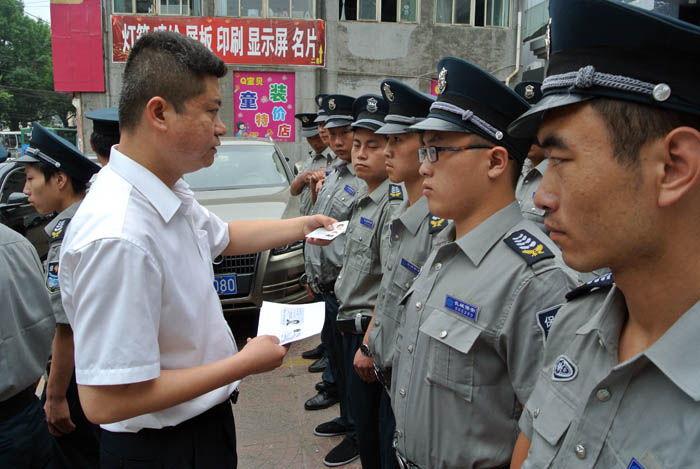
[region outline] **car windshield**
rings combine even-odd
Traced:
[[[184,180],[190,185],[192,190],[199,191],[256,187],[283,186],[288,185],[288,181],[284,166],[273,145],[241,144],[243,145],[222,145],[218,147],[214,162],[211,166],[183,176]]]

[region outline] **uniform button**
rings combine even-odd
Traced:
[[[533,208],[535,207],[531,208],[532,213],[533,212],[536,212],[537,210],[537,208]]]
[[[332,195],[328,195],[327,198],[330,198],[331,196]]]
[[[388,270],[391,271],[393,267],[392,266],[390,263],[388,266]]]
[[[341,197],[341,201],[344,201],[345,199],[345,197]]]
[[[407,290],[410,286],[409,282],[406,282],[404,286],[405,286],[405,287]]]
[[[446,330],[443,330],[442,332],[441,330],[440,337],[444,339],[445,338],[447,337],[448,333]]]
[[[398,429],[395,433],[395,437],[400,438],[402,437],[402,432],[399,430]]]
[[[398,240],[399,238],[400,237],[396,234],[392,236],[394,237],[393,238],[394,240]]]
[[[343,276],[339,274],[338,277],[338,279],[341,279],[342,277]]]
[[[537,418],[539,416],[540,412],[540,408],[535,408],[533,412],[533,418]]]
[[[379,320],[375,320],[374,325],[378,327],[380,325],[380,321]]]
[[[406,393],[405,388],[404,390],[403,388],[399,390],[399,394],[401,397],[405,397]]]
[[[421,302],[417,302],[416,305],[415,304],[417,310],[420,310],[422,308],[422,304]]]
[[[362,237],[361,236],[358,238],[360,242],[361,240],[362,242]]]
[[[411,344],[409,345],[408,345],[407,349],[409,353],[412,353],[414,349],[413,345]]]
[[[586,455],[586,451],[585,447],[581,444],[579,444],[575,446],[574,451],[576,455],[579,459],[584,459]]]
[[[441,263],[436,263],[434,267],[435,270],[438,271],[441,269],[442,265]]]
[[[611,396],[609,389],[605,388],[601,388],[596,391],[596,397],[599,401],[604,402],[610,400]]]

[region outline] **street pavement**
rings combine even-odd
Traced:
[[[309,373],[307,368],[314,361],[301,358],[301,352],[313,348],[320,343],[319,335],[311,338],[292,344],[282,366],[274,371],[245,378],[240,385],[240,396],[237,404],[233,406],[236,428],[239,468],[282,468],[289,469],[324,468],[323,458],[343,437],[318,437],[313,434],[314,426],[339,416],[339,405],[335,405],[323,410],[311,411],[304,410],[304,402],[316,394],[314,386],[321,378],[321,373]],[[351,469],[362,468],[359,459],[343,467]]]

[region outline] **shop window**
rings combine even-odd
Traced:
[[[511,19],[511,0],[437,0],[435,21],[439,24],[459,24],[472,25],[482,27],[509,27]]]
[[[315,18],[315,0],[216,0],[216,16],[245,17],[276,18],[292,18],[311,19]]]
[[[340,20],[349,20],[391,22],[402,22],[413,23],[417,22],[419,11],[419,4],[420,0],[339,0],[340,12]]]

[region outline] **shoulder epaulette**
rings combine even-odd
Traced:
[[[542,260],[555,257],[554,253],[545,245],[538,240],[534,235],[525,230],[520,230],[511,234],[503,241],[524,259],[529,266],[530,266]]]
[[[401,185],[397,184],[389,184],[389,188],[388,189],[389,193],[388,198],[389,196],[389,200],[403,200],[403,194]]]
[[[564,297],[569,301],[599,289],[603,289],[611,287],[614,283],[612,272],[603,275],[585,283],[570,291]]]
[[[435,215],[430,214],[429,223],[430,225],[429,230],[429,234],[433,234],[442,231],[448,224],[446,219],[434,216]]]
[[[65,218],[58,221],[51,232],[49,236],[50,237],[49,242],[51,243],[59,241],[63,239],[65,232],[65,230],[72,218]]]

